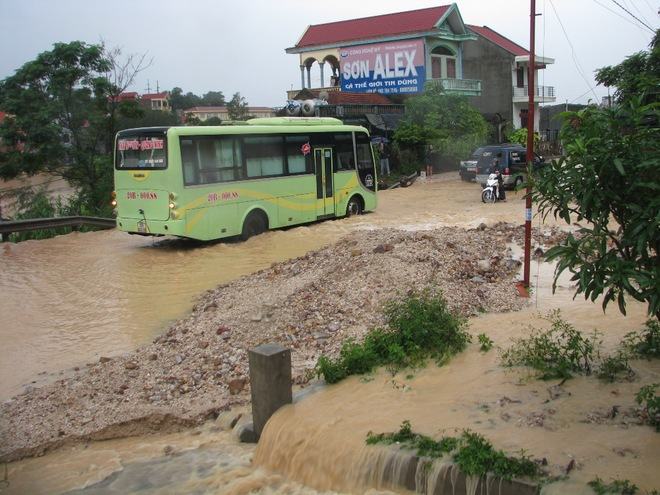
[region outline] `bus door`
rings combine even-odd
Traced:
[[[335,214],[333,174],[333,152],[332,148],[314,148],[314,158],[316,174],[317,192],[317,217],[321,217]]]

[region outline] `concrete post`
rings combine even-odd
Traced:
[[[307,66],[306,68],[307,72],[307,86],[310,90],[312,88],[311,81],[311,66]]]
[[[321,88],[325,87],[324,78],[324,67],[325,63],[323,62],[319,62],[320,72],[320,86]]]
[[[304,65],[300,65],[301,77],[301,89],[304,89],[305,87],[305,82],[304,71],[305,67]]]
[[[254,433],[259,438],[267,421],[278,409],[284,405],[292,403],[292,393],[291,380],[292,376],[291,365],[291,351],[276,344],[264,344],[248,351],[249,365]]]

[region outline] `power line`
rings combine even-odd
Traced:
[[[554,5],[553,0],[549,0],[550,4],[561,27],[565,37],[571,49],[572,58],[578,72],[592,92],[597,101],[598,97],[595,92],[595,91],[589,81],[584,74],[583,70],[580,65],[576,55],[574,47],[569,37],[556,9]]]
[[[641,20],[616,0],[611,0],[612,2],[618,6],[636,20],[644,26],[652,33],[656,32],[655,31],[643,21]]]
[[[597,0],[594,0],[595,3],[607,10],[613,14],[639,29],[644,32],[646,31],[643,28],[643,27],[626,17],[602,3]]]
[[[632,6],[643,20],[648,23],[648,21],[641,9],[639,8],[634,0],[631,0],[630,3]],[[628,2],[624,0],[624,4],[628,7]]]

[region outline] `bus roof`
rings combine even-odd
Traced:
[[[254,118],[236,125],[198,126],[187,126],[151,127],[127,129],[118,132],[118,137],[136,136],[142,133],[155,133],[159,132],[185,136],[197,135],[248,134],[263,134],[274,133],[335,132],[339,131],[350,132],[368,132],[366,128],[356,125],[344,124],[340,119],[323,117],[275,117],[273,118]]]

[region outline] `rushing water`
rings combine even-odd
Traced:
[[[519,449],[522,445],[534,456],[547,458],[555,467],[577,460],[574,484],[548,488],[548,493],[576,493],[594,476],[630,478],[644,488],[659,488],[660,441],[646,428],[605,426],[584,421],[586,407],[607,408],[615,401],[626,405],[642,383],[603,385],[592,378],[573,379],[564,386],[572,394],[545,405],[548,384],[525,380],[517,373],[504,372],[497,364],[497,352],[479,353],[475,346],[442,368],[433,367],[394,377],[383,371],[365,379],[351,378],[281,410],[269,423],[258,448],[240,443],[213,423],[179,434],[146,436],[79,445],[11,464],[0,475],[0,493],[164,493],[299,494],[348,492],[353,493],[388,493],[382,477],[383,451],[363,445],[367,431],[393,431],[407,418],[416,430],[430,435],[453,434],[466,427],[485,434],[498,448]],[[524,203],[512,193],[507,204],[481,205],[478,186],[457,181],[438,181],[381,193],[378,212],[363,217],[326,222],[264,234],[245,243],[229,242],[206,244],[175,240],[154,241],[117,232],[76,233],[49,240],[0,245],[0,338],[0,397],[20,391],[22,383],[49,379],[49,373],[112,354],[126,352],[152,339],[172,320],[186,314],[199,292],[329,243],[354,230],[393,226],[412,229],[522,219]],[[524,333],[530,323],[541,324],[536,312],[561,307],[565,317],[579,328],[604,330],[604,345],[610,348],[627,331],[638,328],[645,318],[641,306],[633,304],[626,319],[612,308],[605,316],[597,305],[572,300],[570,285],[564,280],[555,296],[551,296],[551,266],[534,262],[532,272],[540,277],[529,309],[518,313],[484,315],[470,320],[472,334],[487,333],[499,346]],[[642,382],[660,381],[660,371],[654,363],[634,363]],[[548,421],[544,426],[528,427],[526,421],[541,411]]]

